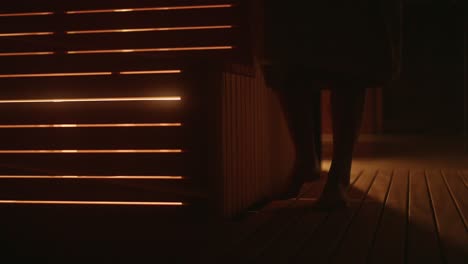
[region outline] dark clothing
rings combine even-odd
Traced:
[[[324,0],[285,2],[287,1],[265,0],[266,34],[266,68],[267,78],[274,88],[292,75],[304,76],[311,80],[327,82],[336,81],[358,80],[364,82],[367,87],[380,84],[391,78],[394,68],[392,60],[392,45],[390,36],[383,11],[385,10],[380,0]]]

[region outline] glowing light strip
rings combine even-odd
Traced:
[[[121,150],[0,150],[0,154],[60,154],[67,153],[74,154],[78,153],[78,154],[82,153],[89,154],[112,153],[180,153],[184,152],[180,149],[140,149],[136,150],[126,149]]]
[[[138,101],[180,101],[182,97],[139,97],[117,98],[84,98],[62,99],[39,99],[17,100],[0,100],[0,104],[24,103],[51,103],[84,102],[115,102]]]
[[[53,32],[23,32],[19,33],[0,33],[0,37],[6,37],[23,36],[27,36],[44,35],[52,35],[55,33]]]
[[[185,178],[182,176],[81,176],[67,175],[61,176],[39,175],[0,175],[0,180],[3,179],[94,179],[113,180],[117,180],[121,179],[126,180],[182,180]]]
[[[116,9],[87,10],[71,11],[66,11],[66,14],[82,14],[103,13],[126,12],[130,12],[153,11],[159,11],[178,10],[201,9],[224,8],[229,8],[233,6],[232,4],[219,4],[217,5],[205,5],[183,6],[171,6],[161,7],[139,8]]]
[[[102,50],[90,50],[72,51],[68,51],[65,53],[70,54],[83,54],[106,53],[122,53],[145,52],[154,52],[177,51],[188,51],[211,50],[220,50],[233,49],[233,46],[202,46],[200,47],[186,47],[164,48],[158,48],[136,49],[124,49]]]
[[[182,72],[181,70],[155,70],[151,71],[125,71],[119,72],[119,74],[124,75],[128,75],[153,74],[178,74]]]
[[[16,129],[27,128],[25,129],[34,128],[96,128],[119,127],[180,127],[183,125],[180,123],[142,123],[138,124],[50,124],[28,125],[0,125],[0,129]]]
[[[120,205],[124,206],[128,205],[139,206],[183,206],[186,204],[182,202],[139,202],[117,201],[59,201],[43,200],[45,201],[37,200],[0,200],[0,204],[31,204],[54,205]]]
[[[0,17],[9,17],[26,16],[38,16],[51,15],[55,14],[52,12],[29,12],[25,13],[6,13],[0,14]]]
[[[0,78],[25,78],[44,77],[63,77],[84,76],[95,76],[112,75],[112,72],[84,72],[82,73],[47,73],[27,74],[4,74],[0,75]]]
[[[0,53],[0,56],[26,56],[43,55],[52,55],[55,53],[53,52],[10,52],[6,53]]]
[[[0,74],[0,78],[24,78],[45,77],[62,77],[85,76],[97,76],[112,75],[112,72],[83,72],[79,73],[50,73],[16,74]],[[176,69],[178,70],[162,70],[140,71],[122,71],[114,74],[128,75],[151,74],[178,74],[183,71]]]
[[[234,27],[230,25],[220,25],[218,26],[198,26],[176,27],[172,27],[150,28],[144,28],[122,29],[116,29],[94,30],[85,30],[71,31],[67,31],[66,34],[87,34],[110,33],[122,33],[141,32],[164,31],[172,31],[191,30],[195,30],[218,29],[228,29]]]

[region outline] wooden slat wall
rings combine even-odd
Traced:
[[[229,61],[249,63],[248,31],[245,26],[243,5],[237,0],[188,0],[98,1],[21,0],[0,3],[0,112],[0,161],[1,200],[83,200],[180,201],[187,202],[200,196],[194,186],[203,173],[193,170],[193,157],[204,153],[193,153],[190,147],[194,137],[191,132],[194,116],[189,110],[201,97],[192,95],[206,92],[194,85],[192,69],[211,64],[221,65]],[[156,179],[155,176],[172,176],[181,178]],[[125,179],[114,179],[110,176],[125,176]],[[74,179],[69,175],[82,176]]]
[[[222,129],[224,196],[224,214],[228,216],[234,215],[271,198],[287,186],[286,181],[292,168],[294,152],[284,117],[277,98],[271,89],[265,85],[260,69],[241,69],[236,69],[237,73],[227,72],[223,73],[222,104]]]
[[[223,0],[149,0],[135,1],[125,0],[103,1],[20,0],[0,4],[0,87],[0,111],[9,115],[0,115],[1,158],[0,177],[9,191],[24,185],[37,186],[19,192],[7,191],[2,199],[96,199],[158,200],[163,201],[197,199],[203,195],[222,205],[224,216],[232,216],[281,191],[292,168],[294,152],[279,103],[273,92],[265,86],[261,69],[255,64],[254,53],[261,54],[261,16],[255,12],[257,1]],[[179,176],[183,179],[141,180],[46,178],[41,180],[16,176],[48,176],[78,175],[103,177],[117,175],[130,177],[161,176]],[[171,100],[152,101],[142,100],[149,97],[171,97]],[[91,190],[81,197],[80,190]],[[60,99],[75,100],[66,103]],[[218,185],[218,172],[222,183]],[[218,160],[216,153],[223,154]]]

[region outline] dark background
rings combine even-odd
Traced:
[[[464,105],[464,39],[463,16],[466,11],[465,6],[462,1],[450,0],[403,0],[403,36],[404,40],[403,49],[403,60],[401,80],[390,84],[388,88],[384,90],[384,131],[388,133],[448,134],[463,135]]]

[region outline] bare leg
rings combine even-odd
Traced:
[[[320,174],[320,169],[314,138],[316,122],[311,104],[314,93],[309,87],[293,87],[296,85],[305,85],[296,79],[287,84],[291,86],[278,92],[281,103],[287,119],[289,129],[296,151],[296,157],[294,170],[291,176],[291,183],[288,191],[282,195],[283,199],[296,197],[298,194],[302,185],[307,179],[312,180],[317,180]]]
[[[333,156],[327,182],[318,203],[326,207],[331,207],[346,205],[346,189],[350,183],[350,177],[352,158],[355,144],[358,137],[361,124],[364,103],[365,101],[365,86],[357,83],[350,83],[348,84],[341,84],[337,87],[333,87],[331,99],[333,130]]]
[[[309,92],[298,92],[294,94],[286,92],[281,92],[280,95],[281,104],[285,112],[289,130],[296,150],[296,165],[305,168],[314,169],[318,167],[318,156],[317,158],[314,136],[316,134],[314,117],[311,105],[311,96],[314,96]]]

